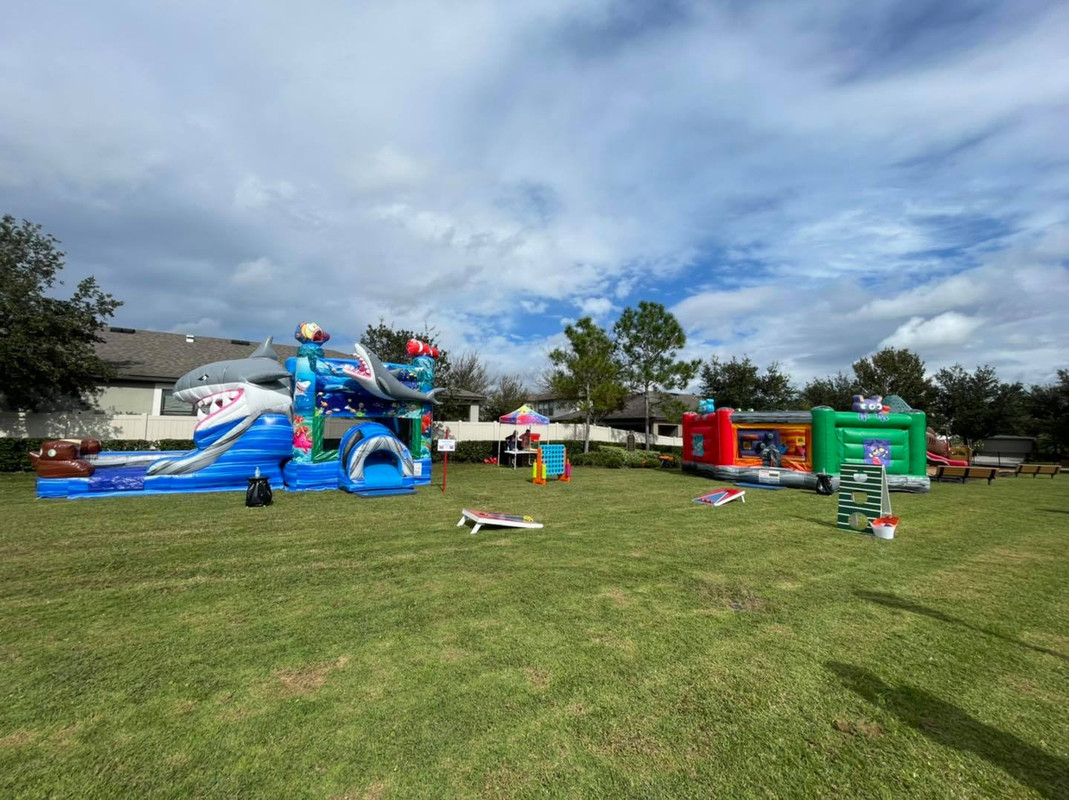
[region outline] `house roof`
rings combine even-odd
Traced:
[[[603,419],[607,421],[627,422],[634,421],[644,421],[645,417],[643,393],[635,393],[630,396],[622,409],[606,415]],[[687,411],[696,411],[700,398],[696,395],[668,392],[652,393],[651,400],[651,421],[666,421],[666,417],[657,412],[657,401],[660,396],[682,403]],[[583,418],[583,414],[579,411],[572,411],[562,414],[553,416],[551,421],[566,421]]]
[[[445,387],[440,396],[452,399],[470,401],[477,401],[486,399],[487,395],[481,394],[458,388],[453,388]]]
[[[113,326],[101,332],[102,341],[96,345],[97,355],[116,369],[119,378],[131,380],[176,380],[194,368],[211,362],[248,357],[260,343],[248,340],[228,339],[122,328]],[[297,347],[293,345],[282,345],[276,343],[274,347],[281,360],[297,355]],[[324,350],[329,357],[343,358],[348,355],[340,351]]]

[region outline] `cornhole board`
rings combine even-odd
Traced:
[[[891,507],[885,469],[883,465],[861,464],[842,464],[838,505],[837,526],[841,529],[873,533],[871,524],[874,519],[891,515]]]
[[[719,507],[729,502],[736,500],[740,500],[745,504],[745,491],[735,488],[721,488],[693,500],[693,502]]]
[[[543,524],[522,516],[475,510],[463,509],[461,518],[456,527],[464,526],[466,522],[470,521],[474,523],[470,533],[475,535],[483,525],[531,529],[543,529]]]

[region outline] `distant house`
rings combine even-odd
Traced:
[[[552,418],[569,413],[576,409],[575,401],[562,399],[551,393],[543,393],[530,396],[527,402],[538,414]]]
[[[1036,441],[1034,437],[1003,435],[995,435],[984,439],[978,455],[974,456],[973,463],[980,465],[1000,466],[1005,465],[1013,465],[1026,461],[1034,452],[1036,448]]]
[[[681,422],[669,420],[665,412],[667,406],[676,405],[684,411],[696,411],[700,397],[691,394],[667,392],[656,392],[651,395],[650,434],[676,437],[681,436]],[[634,393],[629,396],[623,408],[604,417],[598,424],[618,429],[645,432],[644,399],[642,393]],[[552,394],[540,394],[532,397],[528,402],[535,410],[550,417],[552,422],[582,422],[583,414],[575,408],[574,401],[564,400]]]

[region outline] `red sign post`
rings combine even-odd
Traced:
[[[437,442],[437,448],[439,452],[443,454],[443,476],[442,491],[446,492],[446,487],[448,464],[448,454],[455,451],[456,441],[449,439],[439,439]]]

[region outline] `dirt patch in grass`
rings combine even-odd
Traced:
[[[465,658],[468,654],[467,652],[457,648],[450,647],[443,650],[441,654],[441,659],[447,663],[455,663]]]
[[[228,722],[239,722],[250,716],[250,710],[243,708],[228,708],[221,712],[218,717],[221,721]]]
[[[840,732],[853,736],[862,736],[868,738],[877,738],[883,736],[883,729],[877,723],[861,718],[854,720],[838,717],[833,722],[833,727]]]
[[[742,587],[720,586],[705,584],[700,584],[697,594],[707,603],[736,612],[755,612],[762,611],[768,606],[767,601],[749,589]]]
[[[197,703],[192,700],[184,700],[174,703],[174,709],[175,713],[183,716],[192,712],[196,707]]]
[[[636,758],[646,758],[664,764],[670,761],[669,751],[657,740],[631,728],[618,728],[602,741],[594,746],[593,750],[599,755],[628,760]]]
[[[599,594],[599,597],[609,599],[616,605],[622,607],[626,607],[632,605],[632,601],[627,596],[623,590],[618,588],[613,588]]]
[[[28,743],[37,738],[38,734],[36,731],[26,730],[18,730],[8,735],[0,738],[0,747],[7,748],[14,748]]]
[[[514,770],[507,767],[500,767],[488,772],[479,796],[487,798],[511,798],[517,795],[519,786],[521,782],[521,775]]]
[[[291,670],[277,670],[272,675],[280,682],[287,693],[296,694],[306,694],[320,689],[324,684],[328,676],[333,672],[346,666],[351,659],[347,656],[343,656],[332,662],[317,664]]]
[[[629,653],[634,653],[637,647],[632,640],[628,638],[620,637],[610,633],[593,633],[591,640],[596,643]]]
[[[382,782],[376,781],[363,788],[354,790],[347,791],[342,794],[332,795],[330,800],[382,800],[386,795],[387,790],[386,785]]]
[[[536,668],[529,667],[522,670],[529,684],[536,690],[541,691],[547,687],[550,681],[550,675],[547,671]]]
[[[568,714],[580,717],[584,716],[588,713],[588,710],[582,702],[575,702],[568,705],[565,709]]]

